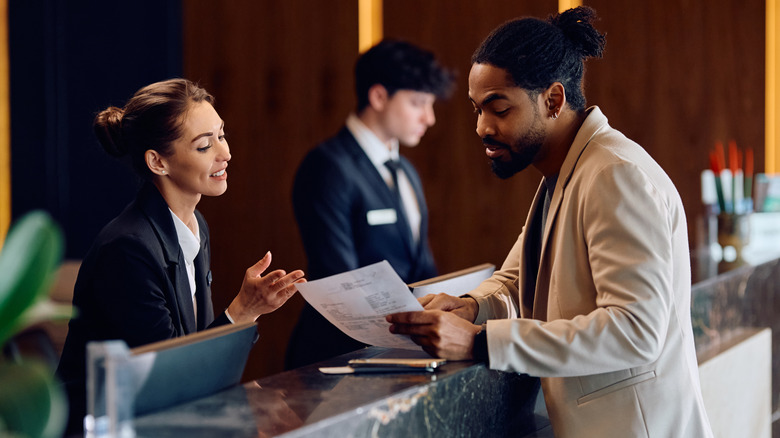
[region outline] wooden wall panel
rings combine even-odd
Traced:
[[[216,97],[216,108],[225,122],[232,158],[229,167],[228,191],[222,197],[202,200],[199,207],[206,217],[211,229],[213,284],[215,308],[225,307],[239,289],[245,270],[271,249],[273,256],[272,269],[305,268],[305,258],[292,211],[291,190],[295,170],[306,152],[319,141],[336,132],[354,105],[352,70],[357,53],[357,3],[350,0],[311,2],[302,0],[280,1],[189,1],[184,1],[184,71],[186,77],[198,81]],[[245,378],[256,378],[281,371],[287,340],[304,301],[297,295],[281,309],[259,319],[261,337],[251,355]]]
[[[598,104],[610,120],[610,124],[643,146],[667,172],[679,190],[688,216],[690,241],[695,244],[695,224],[702,214],[699,173],[709,166],[708,153],[717,141],[735,140],[740,147],[753,147],[758,171],[764,170],[764,0],[730,0],[712,3],[663,1],[655,2],[626,2],[615,0],[588,0],[586,4],[596,9],[601,19],[596,26],[608,35],[604,59],[589,61],[586,74],[586,95],[589,104]]]

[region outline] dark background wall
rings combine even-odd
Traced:
[[[352,69],[357,55],[357,3],[353,0],[308,1],[190,0],[183,2],[125,2],[111,6],[96,2],[80,8],[52,0],[10,1],[12,106],[13,216],[37,206],[48,208],[66,227],[69,256],[80,257],[99,229],[131,199],[135,184],[128,171],[105,156],[90,133],[93,113],[109,104],[121,104],[141,85],[179,74],[199,82],[217,97],[216,108],[226,123],[232,155],[229,191],[219,198],[203,199],[199,207],[209,222],[212,233],[215,307],[226,306],[239,288],[244,270],[270,249],[274,255],[273,268],[305,268],[306,262],[289,200],[292,178],[300,160],[314,144],[337,131],[354,105]],[[608,35],[605,58],[587,63],[586,98],[603,109],[612,125],[643,145],[664,167],[680,190],[692,227],[699,212],[699,172],[707,166],[707,152],[716,140],[736,139],[741,146],[755,148],[757,169],[763,169],[764,71],[764,2],[760,0],[728,0],[705,6],[694,2],[589,0],[602,19],[596,26]],[[405,39],[436,52],[445,64],[456,68],[460,76],[451,100],[436,103],[437,122],[416,148],[401,150],[419,167],[431,212],[431,243],[442,273],[484,262],[499,264],[517,237],[541,175],[531,169],[503,182],[492,175],[475,131],[475,117],[466,96],[470,54],[489,31],[504,21],[520,15],[546,16],[557,11],[557,1],[392,0],[384,2],[384,35]],[[303,302],[298,295],[279,311],[259,318],[261,337],[252,354],[245,378],[256,378],[280,371],[287,339]]]
[[[46,208],[64,229],[66,237],[66,258],[82,258],[98,230],[122,210],[134,195],[138,183],[130,169],[104,153],[92,133],[92,121],[97,112],[109,105],[122,105],[139,87],[158,80],[181,75],[181,15],[179,2],[146,0],[127,2],[35,0],[11,0],[8,9],[11,101],[12,217],[16,218],[34,208]]]

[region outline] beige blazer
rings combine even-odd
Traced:
[[[598,107],[591,107],[561,168],[543,232],[538,282],[527,280],[527,236],[539,232],[532,220],[544,202],[541,184],[522,232],[500,270],[469,294],[479,302],[478,325],[486,322],[490,368],[539,376],[555,437],[707,437],[712,435],[702,400],[690,316],[690,268],[686,220],[680,197],[669,177],[642,148],[611,127]]]

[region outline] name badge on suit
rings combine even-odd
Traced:
[[[386,209],[371,210],[367,212],[367,220],[368,224],[373,226],[378,225],[395,224],[397,221],[397,214],[396,210],[392,208]]]

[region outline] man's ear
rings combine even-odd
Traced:
[[[383,111],[387,104],[389,98],[387,90],[383,85],[379,84],[375,84],[369,88],[368,93],[368,98],[369,106],[374,110],[378,112]]]
[[[166,159],[158,152],[154,150],[150,149],[145,152],[144,157],[147,165],[151,172],[157,175],[164,176],[168,174],[168,164]]]
[[[566,103],[566,98],[565,89],[562,83],[558,82],[554,82],[544,93],[545,105],[548,117],[555,119],[557,118]]]

